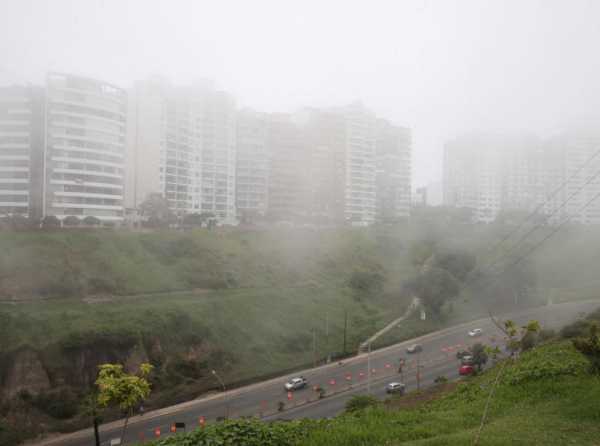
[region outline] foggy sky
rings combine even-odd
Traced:
[[[413,187],[440,179],[443,141],[463,132],[484,130],[503,131],[525,130],[544,135],[575,126],[597,126],[600,122],[600,1],[588,0],[407,1],[295,0],[182,1],[120,0],[0,0],[0,84],[23,82],[42,83],[47,70],[87,75],[126,87],[134,81],[158,73],[179,84],[208,77],[235,96],[238,104],[266,111],[290,111],[303,106],[335,106],[359,99],[380,116],[413,128]]]

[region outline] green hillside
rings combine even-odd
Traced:
[[[272,228],[268,230],[213,230],[137,232],[102,230],[83,230],[16,232],[0,231],[0,413],[15,414],[12,425],[24,438],[45,431],[68,431],[88,425],[80,411],[81,401],[93,386],[98,364],[109,362],[126,364],[132,370],[144,360],[155,364],[150,409],[188,400],[218,386],[210,371],[217,368],[230,387],[313,364],[312,337],[316,333],[316,356],[320,362],[330,354],[356,351],[358,344],[403,313],[415,290],[406,285],[414,282],[428,258],[460,293],[443,304],[438,314],[430,314],[425,322],[415,317],[378,340],[377,347],[485,315],[486,305],[498,312],[564,300],[597,297],[597,279],[592,267],[600,262],[600,251],[595,248],[600,235],[599,228],[568,228],[545,246],[513,270],[506,271],[495,286],[487,286],[492,275],[485,270],[478,286],[463,288],[465,257],[484,265],[503,251],[488,249],[515,228],[492,225],[470,225],[439,220],[415,220],[401,224],[357,229]],[[444,285],[430,288],[446,300]],[[48,402],[61,401],[60,408]]]

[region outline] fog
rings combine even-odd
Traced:
[[[0,84],[19,82],[40,83],[48,70],[80,74],[106,80],[124,87],[151,74],[162,74],[178,84],[201,78],[212,78],[218,86],[234,95],[238,105],[265,111],[291,111],[304,106],[337,106],[359,99],[379,115],[413,129],[413,187],[441,179],[443,141],[462,133],[483,130],[526,130],[542,136],[575,127],[589,127],[598,123],[600,111],[600,64],[596,49],[600,38],[600,3],[592,1],[384,1],[362,2],[337,0],[328,2],[259,0],[250,2],[146,1],[64,1],[1,0],[0,5]]]

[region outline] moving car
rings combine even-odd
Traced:
[[[407,353],[417,353],[422,351],[423,349],[421,345],[419,344],[413,344],[406,348]]]
[[[467,376],[472,375],[475,371],[474,367],[471,365],[462,365],[459,369],[459,375],[463,376]]]
[[[472,355],[464,355],[461,359],[461,365],[474,365],[474,359]]]
[[[461,350],[456,353],[457,360],[458,358],[459,360],[466,356],[471,356],[471,352],[467,350]]]
[[[478,328],[476,328],[469,331],[468,334],[471,337],[476,337],[481,336],[483,332],[482,329]]]
[[[307,379],[301,376],[299,377],[293,378],[284,385],[285,390],[287,391],[298,390],[304,388],[307,384]]]
[[[393,393],[397,393],[404,394],[405,390],[405,386],[406,387],[404,383],[396,382],[390,382],[386,387],[386,393],[391,394]]]

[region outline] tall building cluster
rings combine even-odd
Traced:
[[[333,108],[307,108],[294,113],[264,113],[246,109],[238,110],[232,97],[206,81],[182,88],[159,77],[137,82],[128,91],[99,80],[51,72],[42,87],[20,86],[0,88],[0,215],[22,214],[37,219],[52,215],[62,219],[72,216],[82,219],[90,215],[106,223],[122,223],[128,210],[135,210],[152,195],[161,195],[175,215],[210,214],[221,224],[233,224],[258,214],[272,219],[321,223],[362,225],[395,220],[409,215],[411,176],[411,131],[379,118],[359,103]]]
[[[459,138],[447,143],[445,148],[443,189],[445,205],[473,209],[475,221],[488,223],[494,221],[501,211],[536,211],[551,223],[559,223],[568,219],[572,223],[591,224],[600,224],[600,199],[593,200],[600,192],[600,135],[572,132],[545,140],[530,136],[521,135],[509,136],[474,135]]]

